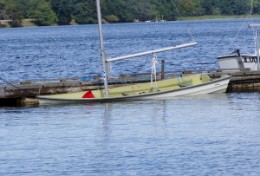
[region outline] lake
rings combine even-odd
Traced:
[[[116,103],[84,104],[56,106],[24,107],[0,107],[0,175],[10,176],[33,175],[77,175],[104,175],[108,176],[135,175],[167,176],[174,175],[249,175],[256,176],[260,175],[260,118],[259,93],[231,93],[224,94],[184,97],[167,100],[132,101]],[[104,25],[105,47],[107,56],[112,57],[164,47],[190,41],[194,39],[199,42],[197,46],[158,54],[158,60],[164,59],[166,63],[166,71],[206,69],[207,70],[218,69],[216,57],[233,51],[239,47],[244,54],[254,52],[254,47],[252,31],[247,28],[248,23],[243,20],[206,20],[204,21],[193,21],[154,23],[108,24]],[[29,28],[1,29],[0,34],[1,49],[0,64],[1,78],[11,81],[74,77],[82,77],[99,74],[102,69],[100,56],[97,25],[83,25],[81,26],[64,26]],[[117,62],[112,65],[113,75],[117,76],[123,73],[149,72],[151,68],[151,57],[147,56],[139,59]],[[239,36],[235,38],[239,30]]]
[[[207,20],[203,21],[190,21],[155,23],[104,24],[104,32],[106,56],[111,58],[123,55],[171,46],[172,45],[180,44],[194,40],[198,42],[197,46],[161,53],[157,55],[159,61],[165,59],[165,71],[190,70],[206,70],[219,69],[215,58],[226,53],[230,53],[240,48],[242,53],[250,53],[254,52],[254,43],[252,30],[248,29],[248,24],[242,20]],[[0,48],[1,54],[0,65],[1,77],[9,81],[18,81],[36,79],[63,78],[83,77],[93,75],[101,74],[102,70],[99,42],[98,29],[97,25],[84,25],[80,26],[62,26],[31,28],[0,29]],[[133,59],[112,63],[111,67],[112,71],[112,76],[117,76],[123,73],[151,72],[151,56],[146,56],[137,59]]]

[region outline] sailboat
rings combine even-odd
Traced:
[[[217,78],[210,77],[208,74],[195,74],[174,78],[162,80],[156,80],[156,54],[161,52],[179,49],[193,46],[197,44],[197,42],[193,41],[189,43],[181,44],[159,49],[122,56],[114,58],[106,58],[104,50],[103,39],[101,16],[100,0],[96,0],[97,7],[98,19],[100,42],[102,62],[104,76],[103,80],[104,84],[104,89],[94,90],[90,90],[86,92],[79,92],[62,94],[46,95],[41,95],[37,97],[41,103],[57,103],[92,102],[99,102],[122,101],[133,100],[156,99],[167,99],[178,96],[193,95],[205,94],[214,93],[222,93],[226,91],[230,78],[229,76],[223,75]],[[152,65],[151,82],[141,83],[118,87],[111,88],[108,84],[108,63],[115,62],[121,60],[139,57],[146,55],[152,55]]]

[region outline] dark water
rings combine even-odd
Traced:
[[[37,175],[71,175],[105,175],[109,176],[134,175],[153,175],[160,176],[183,175],[249,175],[256,176],[260,175],[260,118],[259,93],[233,93],[231,94],[209,95],[194,97],[186,97],[163,101],[145,101],[97,104],[84,104],[61,106],[23,107],[19,108],[0,108],[0,175],[6,176]],[[41,79],[67,77],[80,77],[92,74],[98,74],[101,70],[97,29],[96,25],[80,26],[48,27],[38,28],[4,29],[0,30],[1,54],[0,67],[1,77],[11,81],[34,79]],[[203,21],[104,25],[106,54],[111,57],[162,47],[189,41],[190,37],[188,27],[193,36],[199,43],[196,48],[190,48],[159,54],[157,58],[166,60],[166,67],[168,71],[183,69],[213,69],[218,68],[215,57],[224,54],[226,49],[231,48],[229,52],[239,47],[245,52],[253,52],[253,42],[252,31],[248,30],[246,24],[241,20]],[[112,69],[115,75],[128,72],[150,71],[150,57],[145,57],[137,61],[129,62],[123,61],[114,64]],[[238,39],[233,43],[231,42],[241,25],[243,27]]]

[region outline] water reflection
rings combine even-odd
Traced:
[[[34,174],[43,175],[49,174],[56,175],[63,175],[61,171],[65,170],[76,175],[127,175],[131,173],[135,175],[168,175],[172,173],[180,173],[177,175],[187,175],[187,167],[189,175],[200,175],[201,173],[217,175],[222,168],[232,173],[249,173],[249,169],[259,172],[259,135],[260,130],[259,125],[260,121],[259,114],[260,110],[257,106],[260,94],[220,94],[216,95],[206,95],[187,97],[183,97],[167,100],[139,101],[92,104],[85,104],[23,108],[0,108],[0,137],[1,141],[0,164],[5,167],[0,171],[6,176],[12,170],[13,175],[22,175],[22,171],[29,172],[33,170]]]
[[[112,110],[113,106],[112,108],[112,103],[105,103],[104,105],[104,109],[103,124],[102,122],[105,138],[105,140],[108,140],[110,136],[111,131],[110,130],[111,116]]]

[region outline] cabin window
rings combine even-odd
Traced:
[[[245,63],[246,63],[250,62],[250,58],[246,57],[243,58]]]
[[[255,57],[250,58],[252,59],[251,62],[255,62],[256,63],[257,62],[257,58]]]

